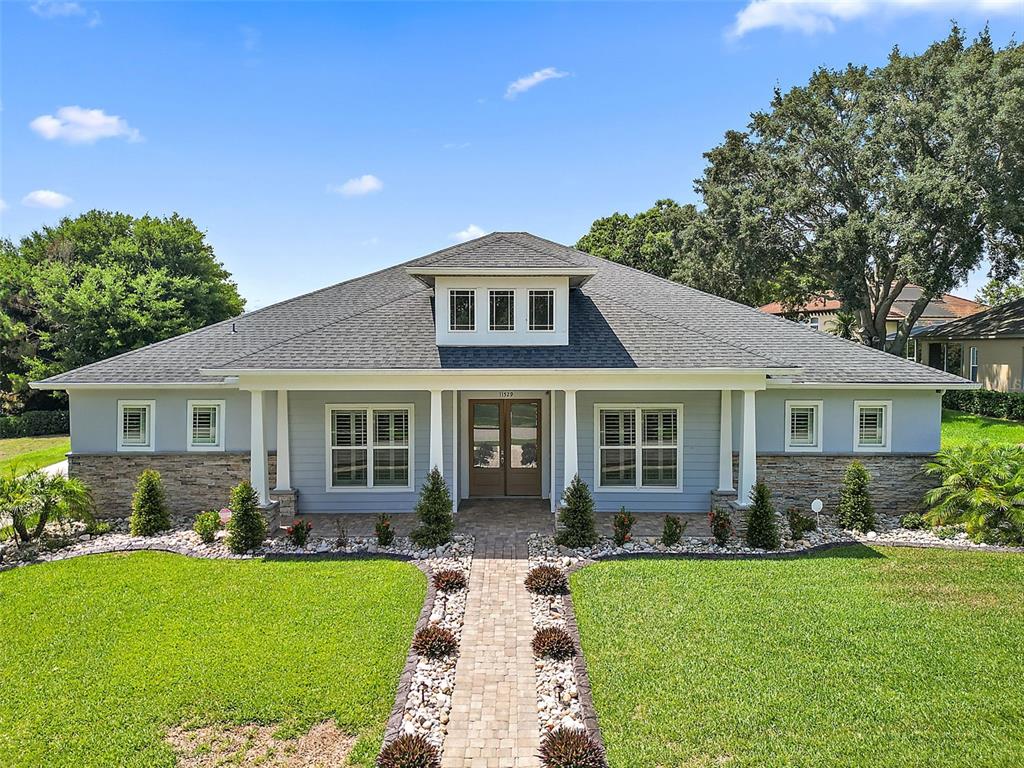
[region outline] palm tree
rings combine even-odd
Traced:
[[[841,310],[835,314],[833,325],[829,332],[843,339],[852,340],[857,329],[857,319],[855,314],[846,310]]]
[[[7,477],[0,486],[0,504],[9,509],[13,527],[18,538],[23,544],[41,537],[47,523],[52,519],[63,525],[71,520],[92,521],[93,502],[91,494],[87,487],[81,480],[35,471],[21,478]],[[33,528],[29,530],[28,518],[33,514],[37,516]]]
[[[13,470],[0,478],[0,517],[10,517],[16,538],[20,536],[19,530],[25,527],[24,520],[27,514],[27,509],[31,502],[31,496],[24,478],[16,475]]]

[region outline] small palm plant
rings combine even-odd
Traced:
[[[28,543],[42,535],[48,522],[52,520],[64,525],[73,520],[88,522],[93,520],[93,501],[90,491],[81,480],[36,471],[21,478],[10,476],[0,481],[0,506],[11,516],[13,529],[20,543]],[[29,522],[34,515],[34,523]]]
[[[1011,543],[1024,542],[1024,447],[1016,445],[1001,445],[980,440],[940,451],[923,469],[927,474],[941,476],[941,484],[927,492],[924,499],[928,509],[924,518],[932,525],[963,524],[972,539],[994,538]]]

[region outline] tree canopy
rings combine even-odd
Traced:
[[[976,294],[975,300],[989,306],[998,306],[1024,297],[1024,283],[1019,280],[1001,280],[997,278],[991,278],[986,283]]]
[[[16,244],[8,240],[0,241],[0,404],[8,411],[17,411],[42,395],[29,391],[27,383],[238,315],[245,306],[236,286],[193,221],[175,214],[162,218],[94,210],[31,233]]]
[[[937,294],[951,291],[987,258],[991,276],[1004,281],[1019,274],[1024,234],[1024,53],[1016,43],[996,51],[986,30],[969,45],[956,25],[948,37],[914,57],[894,48],[886,65],[872,70],[862,66],[816,70],[806,85],[775,93],[769,110],[754,113],[746,131],[729,131],[723,143],[706,154],[707,167],[694,186],[704,205],[671,240],[675,245],[673,279],[688,280],[696,287],[755,304],[769,297],[795,307],[830,290],[856,318],[854,333],[861,342],[899,353],[922,310]],[[885,320],[900,291],[910,282],[924,288],[893,341],[887,343]],[[579,245],[586,250],[596,235],[594,227]]]

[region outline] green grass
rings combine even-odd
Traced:
[[[12,469],[21,474],[62,461],[70,448],[70,439],[66,436],[41,436],[39,437],[13,438],[0,439],[0,475],[6,474]]]
[[[943,410],[941,441],[942,448],[949,448],[960,444],[976,442],[983,439],[998,443],[1024,443],[1024,423],[987,417],[951,410]]]
[[[595,701],[612,768],[723,766],[926,766],[930,768],[1020,766],[1024,748],[1024,556],[854,546],[793,560],[767,561],[640,560],[598,563],[573,574],[571,585]]]
[[[361,736],[352,755],[358,765],[370,766],[378,749],[427,585],[421,572],[409,564],[383,560],[315,563],[201,560],[161,553],[91,556],[0,573],[0,766],[174,766],[174,755],[162,742],[164,727],[179,723],[281,723],[281,733],[292,736],[323,720],[333,717],[344,731]]]

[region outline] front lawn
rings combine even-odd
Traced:
[[[388,561],[282,562],[198,560],[159,552],[85,557],[0,573],[0,766],[175,766],[174,754],[163,740],[166,729],[179,723],[280,723],[282,735],[295,735],[324,720],[335,719],[341,730],[359,737],[352,755],[357,765],[369,766],[377,752],[426,589],[424,575],[410,564]]]
[[[598,563],[572,575],[571,587],[597,709],[612,768],[671,766],[926,766],[933,768],[1021,765],[1024,752],[1024,556],[854,546],[792,560],[766,561],[639,560]]]
[[[943,449],[961,444],[987,440],[997,443],[1006,443],[1019,444],[1024,443],[1024,423],[976,415],[953,410],[943,409],[941,443]]]
[[[13,469],[20,475],[64,460],[66,454],[70,449],[70,439],[66,436],[41,436],[37,437],[13,438],[0,439],[0,477]]]

